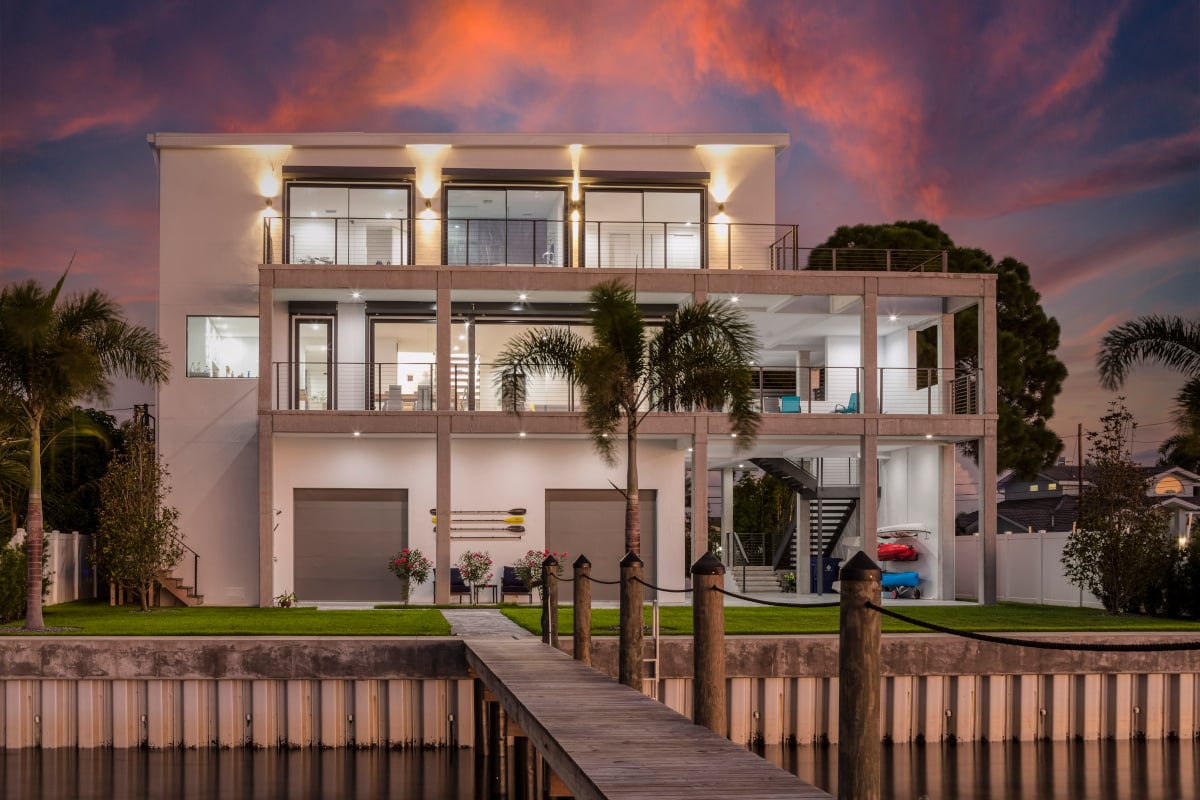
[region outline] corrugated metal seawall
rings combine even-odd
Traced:
[[[0,748],[46,747],[469,747],[475,744],[476,686],[468,671],[461,639],[348,638],[264,639],[205,637],[166,639],[24,637],[6,640],[0,654]],[[1171,738],[1193,739],[1200,736],[1200,653],[1081,653],[996,647],[949,637],[919,635],[884,638],[883,735],[894,742]],[[731,740],[741,743],[837,743],[837,637],[731,637],[727,639]],[[646,692],[687,717],[691,715],[691,639],[676,636],[662,642],[659,680],[646,682]],[[616,640],[596,640],[594,660],[600,670],[615,673]]]

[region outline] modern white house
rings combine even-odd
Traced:
[[[751,462],[790,481],[801,497],[795,546],[770,556],[807,563],[810,552],[860,548],[874,556],[878,529],[909,525],[924,531],[917,563],[923,596],[953,598],[954,452],[959,443],[974,442],[980,454],[981,520],[996,520],[995,279],[990,275],[948,273],[943,252],[814,250],[797,240],[795,220],[776,220],[776,158],[789,144],[785,134],[156,134],[148,136],[159,174],[159,333],[169,348],[173,375],[157,396],[158,442],[172,473],[180,527],[199,557],[178,567],[211,605],[266,605],[290,590],[302,601],[394,602],[399,592],[386,560],[403,546],[420,548],[435,561],[437,580],[416,590],[414,601],[449,600],[451,566],[463,550],[487,550],[499,568],[533,548],[588,555],[597,578],[615,578],[622,553],[624,464],[607,467],[589,443],[578,399],[567,384],[530,377],[528,406],[519,416],[501,412],[492,379],[494,359],[511,337],[532,327],[569,326],[586,336],[587,296],[595,284],[618,277],[633,285],[649,323],[689,301],[721,298],[744,309],[761,339],[755,367],[763,421],[755,443],[741,450],[722,413],[651,413],[640,433],[643,552],[649,582],[681,588],[706,542],[702,534],[685,550],[691,508],[703,532],[710,471],[729,474]],[[979,369],[955,369],[954,317],[978,308]],[[978,566],[983,603],[994,597],[994,530],[985,530]],[[827,528],[825,507],[840,509]]]

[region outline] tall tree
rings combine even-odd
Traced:
[[[5,405],[17,408],[17,419],[29,441],[29,492],[27,508],[28,558],[28,604],[25,629],[44,629],[42,610],[42,554],[43,532],[42,483],[42,423],[66,412],[76,401],[88,397],[103,399],[110,393],[112,376],[121,375],[145,382],[166,381],[169,372],[165,346],[151,330],[126,322],[115,302],[97,289],[62,298],[66,272],[49,291],[33,280],[6,285],[0,291],[0,389]]]
[[[1175,399],[1177,433],[1165,441],[1160,449],[1163,463],[1185,468],[1194,472],[1200,469],[1200,318],[1188,320],[1175,316],[1148,315],[1124,323],[1109,331],[1102,340],[1097,362],[1102,387],[1113,392],[1123,385],[1133,367],[1140,364],[1156,364],[1178,371],[1187,379]]]
[[[534,329],[511,340],[499,356],[496,383],[504,410],[519,414],[526,401],[526,376],[539,375],[568,379],[580,389],[586,421],[594,446],[608,464],[616,464],[617,437],[623,432],[626,446],[625,521],[625,549],[636,554],[640,552],[640,517],[638,491],[637,447],[639,426],[650,411],[727,410],[728,419],[742,446],[748,445],[756,433],[760,417],[754,407],[754,383],[750,364],[759,346],[751,324],[738,309],[718,300],[681,306],[651,332],[644,319],[632,289],[617,280],[597,285],[590,294],[591,341],[562,328]]]
[[[182,557],[183,545],[178,535],[177,510],[165,504],[169,491],[168,472],[156,454],[153,441],[145,424],[134,422],[126,430],[124,451],[116,456],[100,483],[100,521],[94,557],[97,566],[105,570],[112,584],[138,592],[142,610],[147,611],[155,582],[162,573],[170,570]]]
[[[1111,402],[1108,413],[1101,419],[1102,430],[1088,432],[1094,485],[1083,492],[1080,501],[1081,511],[1078,526],[1072,531],[1064,548],[1062,559],[1067,579],[1097,596],[1109,613],[1118,614],[1131,609],[1171,568],[1172,548],[1166,511],[1147,500],[1148,479],[1128,454],[1128,443],[1136,426],[1122,399]]]
[[[1019,475],[1032,476],[1039,468],[1052,464],[1063,448],[1062,440],[1047,426],[1067,373],[1066,367],[1055,355],[1061,335],[1057,321],[1047,316],[1041,306],[1039,293],[1032,287],[1028,265],[1009,257],[997,262],[985,250],[957,247],[951,238],[936,225],[923,219],[880,225],[841,226],[810,257],[810,268],[829,268],[829,248],[848,248],[878,250],[879,269],[883,268],[885,249],[948,251],[948,270],[954,272],[997,274],[997,321],[998,469],[1014,469]],[[955,363],[963,369],[977,369],[979,364],[977,311],[973,308],[955,314]],[[855,267],[870,262],[870,255],[854,258]]]

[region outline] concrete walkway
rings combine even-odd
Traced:
[[[514,623],[497,610],[487,609],[454,610],[442,608],[442,614],[449,624],[453,635],[465,637],[499,637],[515,639],[534,639],[534,635]]]

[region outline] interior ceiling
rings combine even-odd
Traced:
[[[757,330],[761,347],[756,363],[761,366],[795,367],[798,352],[808,352],[811,366],[824,366],[826,338],[833,336],[856,337],[860,336],[860,302],[847,298],[845,303],[827,296],[758,295],[738,295],[736,304],[746,314]],[[582,319],[588,311],[585,292],[493,290],[458,290],[453,293],[453,314],[504,319]],[[909,298],[879,297],[877,327],[880,338],[908,330],[919,330],[937,322],[942,311],[940,298],[913,297]],[[368,313],[386,313],[401,316],[432,316],[435,294],[431,291],[371,290],[362,294]],[[639,292],[638,298],[649,318],[660,318],[688,300],[687,293]],[[282,301],[331,300],[328,290],[289,289],[276,291],[275,298]],[[710,297],[732,302],[733,295],[714,294]],[[354,302],[348,294],[341,302]]]

